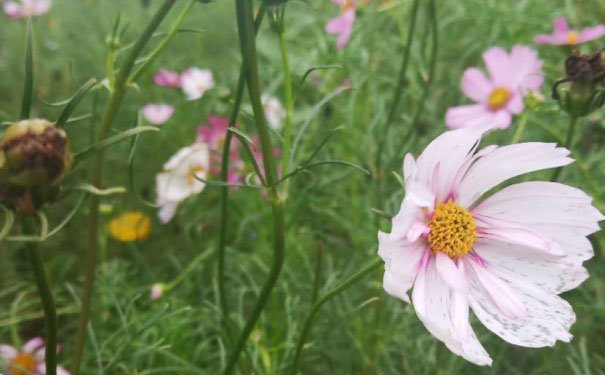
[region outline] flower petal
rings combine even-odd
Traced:
[[[38,349],[39,349],[45,345],[44,339],[40,337],[37,337],[33,338],[28,341],[23,345],[22,350],[25,353],[33,353]]]
[[[554,31],[555,33],[566,34],[569,30],[568,24],[566,18],[562,16],[559,16],[555,18],[554,23]]]
[[[515,67],[511,65],[509,54],[506,50],[500,47],[492,47],[483,54],[483,60],[489,72],[491,80],[495,86],[501,86],[508,87],[510,83],[511,73],[513,73]]]
[[[474,127],[487,124],[490,116],[490,112],[484,104],[475,104],[473,105],[466,105],[454,107],[450,107],[447,111],[446,116],[446,125],[452,129],[456,129],[466,127]]]
[[[458,203],[464,207],[468,207],[486,192],[497,185],[511,178],[530,172],[567,165],[573,161],[569,156],[569,151],[563,148],[557,148],[555,144],[531,142],[500,147],[480,158],[471,166],[461,182],[458,192]]]
[[[403,240],[399,240],[392,235],[380,231],[378,235],[379,243],[378,255],[385,261],[385,272],[383,280],[383,286],[386,292],[395,297],[409,303],[409,299],[407,292],[412,286],[415,280],[421,258],[426,251],[424,244],[411,244]]]
[[[579,41],[580,42],[585,42],[600,38],[601,37],[605,35],[605,25],[599,25],[597,26],[583,29],[580,34]]]
[[[480,103],[485,103],[493,89],[493,85],[479,68],[469,68],[463,73],[461,84],[461,89],[468,98]]]
[[[544,79],[543,75],[541,70],[543,63],[538,57],[537,51],[525,45],[514,45],[511,51],[510,58],[511,65],[515,68],[511,73],[511,84],[523,94],[521,95],[527,95],[529,91],[539,91]],[[512,113],[520,113],[522,110],[522,105],[520,111]]]
[[[17,349],[9,345],[5,345],[4,344],[0,345],[0,357],[9,360],[11,359],[18,354],[18,353]]]
[[[436,252],[435,257],[435,262],[436,268],[441,278],[454,290],[459,293],[467,293],[467,283],[463,263],[459,261],[460,267],[447,255],[442,252]]]

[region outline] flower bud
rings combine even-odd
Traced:
[[[600,51],[590,55],[574,54],[567,59],[565,64],[566,68],[566,77],[560,79],[556,81],[553,87],[553,97],[559,101],[561,108],[573,117],[581,117],[586,116],[598,109],[605,103],[605,94],[603,90],[603,86],[605,75],[605,56],[604,52]],[[560,95],[557,89],[558,85],[565,82],[570,82],[569,87]]]
[[[72,155],[70,151],[68,139],[65,132],[46,120],[38,119],[31,119],[18,122],[9,127],[4,134],[0,143],[0,180],[12,185],[29,189],[34,188],[39,190],[49,189],[52,184],[60,180],[69,172],[72,162]]]

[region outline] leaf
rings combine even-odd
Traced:
[[[4,217],[4,222],[2,228],[1,230],[0,228],[0,243],[9,233],[13,226],[15,220],[15,216],[13,212],[9,209],[2,205],[0,205],[0,209],[3,211]]]
[[[96,187],[90,184],[83,183],[70,188],[70,190],[75,190],[82,191],[88,193],[92,195],[101,196],[106,196],[118,194],[123,194],[127,192],[127,189],[123,187],[114,187],[102,189]]]
[[[89,80],[78,90],[67,104],[56,123],[56,126],[61,128],[67,123],[71,115],[76,108],[80,102],[88,92],[97,86],[97,79],[93,78]]]
[[[302,85],[308,76],[313,72],[319,70],[341,69],[343,69],[343,65],[324,65],[320,66],[316,66],[309,69],[304,73],[298,85]]]
[[[137,134],[150,131],[159,131],[158,127],[146,126],[140,126],[125,131],[114,136],[108,138],[84,150],[79,152],[74,155],[74,166],[83,160],[91,156],[95,153],[112,145]]]

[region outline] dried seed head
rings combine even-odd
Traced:
[[[0,141],[0,179],[4,180],[13,185],[26,188],[40,188],[49,187],[67,174],[71,166],[72,158],[66,133],[46,120],[36,119],[19,121],[9,127]]]

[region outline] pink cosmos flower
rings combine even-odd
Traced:
[[[198,127],[198,133],[197,142],[205,143],[209,145],[210,153],[210,172],[215,176],[219,176],[221,171],[223,147],[229,124],[229,117],[208,116],[208,125]],[[238,140],[232,137],[230,149],[230,159],[227,183],[241,183],[244,179],[244,163],[238,150]]]
[[[149,104],[144,106],[142,110],[142,114],[145,119],[150,123],[154,125],[161,125],[168,121],[174,112],[174,107],[170,105],[163,103],[156,104]]]
[[[51,4],[51,0],[21,0],[17,1],[4,1],[3,6],[4,11],[11,19],[16,20],[24,18],[39,16],[47,12],[50,8]]]
[[[42,375],[46,373],[44,358],[45,350],[43,338],[37,337],[30,340],[24,344],[20,351],[9,345],[0,345],[0,367],[8,369],[8,375],[18,375],[22,374],[35,375]],[[57,375],[69,375],[70,373],[61,367],[57,367]]]
[[[201,98],[205,92],[213,88],[215,84],[212,72],[207,69],[194,68],[186,69],[181,76],[181,87],[188,100],[195,100]]]
[[[535,37],[534,42],[538,44],[565,45],[571,46],[597,39],[605,35],[605,25],[600,25],[593,27],[586,28],[580,31],[577,31],[569,28],[567,21],[564,17],[560,16],[555,19],[554,24],[554,29],[552,34],[542,34]]]
[[[347,44],[350,38],[352,31],[354,22],[356,18],[356,0],[332,0],[332,2],[340,6],[340,15],[332,19],[326,24],[325,29],[326,33],[338,35],[337,46],[338,49],[343,49]]]
[[[154,300],[158,300],[162,298],[167,288],[166,284],[162,283],[156,283],[152,285],[150,292],[150,299],[156,301]]]
[[[516,45],[512,49],[510,53],[499,47],[493,47],[482,55],[489,74],[488,78],[479,68],[469,68],[464,72],[461,82],[461,89],[466,96],[476,102],[476,104],[449,108],[446,115],[446,125],[451,128],[456,128],[489,124],[496,128],[507,128],[512,123],[512,116],[521,113],[524,109],[523,97],[534,91],[538,91],[544,79],[541,70],[543,62],[538,59],[536,51],[526,46]]]
[[[578,287],[589,275],[581,263],[593,256],[592,245],[585,236],[599,230],[598,222],[605,217],[591,205],[591,198],[578,189],[558,183],[537,181],[514,184],[488,195],[499,183],[530,172],[571,164],[568,150],[545,143],[523,143],[500,147],[492,146],[476,151],[482,134],[489,128],[482,126],[449,131],[433,140],[416,160],[409,154],[405,156],[403,169],[406,194],[398,214],[393,218],[391,233],[378,232],[379,255],[385,261],[384,288],[388,294],[410,303],[407,291],[412,288],[412,303],[417,315],[430,333],[443,342],[453,352],[478,365],[490,365],[492,360],[478,340],[469,322],[469,307],[483,325],[509,343],[527,347],[553,346],[557,340],[568,342],[572,337],[568,329],[576,319],[572,307],[557,294]]]
[[[179,73],[163,69],[154,75],[153,80],[156,85],[163,87],[180,88],[181,86],[181,77]]]

